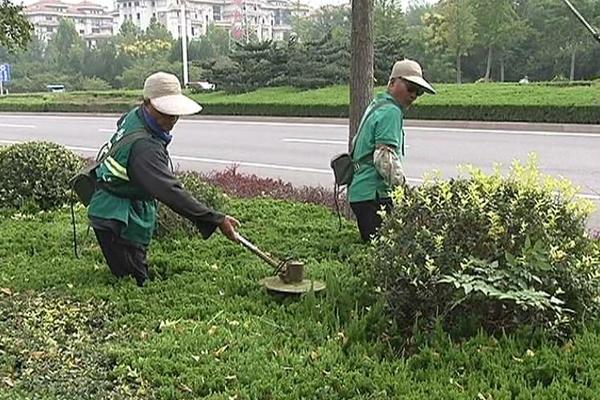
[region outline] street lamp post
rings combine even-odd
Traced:
[[[185,7],[185,0],[181,0],[181,7],[180,11],[181,15],[181,41],[183,72],[183,82],[185,88],[189,82],[188,75],[188,65],[187,42],[187,26],[186,22],[187,22]]]

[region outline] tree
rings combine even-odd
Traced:
[[[226,56],[229,52],[229,35],[227,31],[221,27],[212,24],[208,26],[206,35],[200,37],[200,38],[190,41],[188,45],[188,59],[191,61],[195,61],[206,62],[221,56]],[[177,45],[173,46],[170,58],[171,61],[181,61],[182,56],[180,51],[181,47],[181,43],[178,39]]]
[[[86,50],[83,74],[88,77],[98,77],[110,83],[114,88],[118,84],[116,77],[122,74],[125,69],[131,65],[126,59],[124,54],[120,54],[118,49],[116,37],[113,37],[99,42],[96,47],[90,48]]]
[[[84,67],[85,43],[76,30],[74,23],[71,20],[62,18],[60,21],[56,32],[48,44],[48,59],[56,71],[66,74],[80,74]]]
[[[18,48],[25,49],[31,38],[31,34],[33,30],[33,26],[22,13],[23,5],[15,6],[8,0],[2,0],[0,4],[0,45],[4,46],[11,52]]]
[[[352,0],[351,58],[350,79],[350,113],[349,146],[357,132],[359,123],[365,110],[372,99],[374,81],[373,76],[374,45],[373,42],[373,4],[372,0]]]
[[[287,49],[288,55],[288,67],[289,85],[306,89],[328,86],[334,84],[347,84],[348,80],[348,71],[350,67],[350,52],[348,48],[333,39],[331,33],[319,41],[300,42],[294,38],[290,39]]]
[[[597,43],[593,43],[593,39],[588,33],[586,29],[574,15],[570,13],[569,17],[565,22],[572,28],[567,31],[565,50],[570,56],[569,80],[574,82],[576,73],[576,61],[578,54],[591,49],[591,45],[597,45]],[[588,0],[581,0],[578,4],[579,11],[587,15],[591,15],[593,4]]]
[[[456,62],[456,82],[460,84],[462,81],[462,75],[461,58],[474,46],[476,21],[473,12],[471,0],[442,0],[440,3],[440,14],[444,17],[441,27],[441,33],[448,46],[454,53]]]
[[[571,80],[577,78],[577,59],[592,49],[592,38],[580,22],[572,14],[564,3],[554,0],[530,0],[526,9],[526,15],[533,34],[530,41],[536,45],[531,49],[529,59],[529,68],[538,79],[564,79],[568,76]],[[578,9],[592,20],[598,9],[597,2],[579,0],[577,4]],[[596,61],[593,65],[598,65]]]
[[[513,7],[513,0],[473,0],[474,7],[474,14],[476,18],[478,30],[477,37],[481,46],[487,49],[487,59],[484,80],[489,81],[491,77],[491,73],[493,58],[493,51],[510,39],[517,22],[517,15]]]
[[[386,82],[393,64],[405,54],[405,48],[408,42],[407,35],[406,19],[402,11],[401,5],[399,0],[374,0],[373,20],[374,28],[374,76],[378,85]]]
[[[120,27],[119,31],[119,35],[124,41],[129,42],[133,42],[138,39],[141,34],[140,29],[129,19],[125,19]]]
[[[345,44],[349,43],[350,33],[350,25],[351,19],[350,10],[347,5],[341,5],[337,6],[329,5],[321,7],[312,15],[308,18],[302,18],[297,16],[292,18],[292,28],[300,42],[311,41],[315,42],[320,40],[327,35],[331,35],[332,40],[339,42],[341,44]]]
[[[153,16],[150,21],[149,25],[144,35],[144,40],[160,40],[166,42],[172,42],[173,38],[169,30]],[[130,27],[126,27],[126,29],[130,29]]]
[[[443,35],[442,29],[444,17],[433,10],[421,14],[422,26],[414,26],[409,30],[410,40],[408,46],[410,54],[415,54],[416,59],[421,58],[430,78],[438,82],[450,82],[455,78],[453,65],[455,62],[455,55],[448,48]]]

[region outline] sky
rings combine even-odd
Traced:
[[[302,2],[307,4],[313,7],[318,7],[327,4],[340,4],[347,3],[351,0],[301,0]],[[97,3],[109,8],[109,9],[113,9],[114,0],[88,0]],[[27,5],[35,2],[39,0],[23,0],[23,4]],[[405,10],[410,0],[400,0]],[[60,0],[67,3],[76,3],[81,1],[75,0]],[[19,3],[22,1],[14,0],[13,3]]]

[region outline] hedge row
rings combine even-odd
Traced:
[[[589,105],[585,106],[511,105],[426,105],[416,105],[407,112],[407,119],[436,120],[510,121],[517,122],[572,123],[585,124],[600,124],[600,106]],[[229,103],[227,104],[205,104],[202,114],[207,115],[285,116],[302,117],[326,117],[343,118],[348,117],[348,105],[322,105],[318,104],[304,105],[282,104],[255,104]],[[119,99],[119,101],[91,102],[20,102],[16,103],[6,102],[0,102],[0,111],[13,112],[123,112],[138,103],[134,100]]]

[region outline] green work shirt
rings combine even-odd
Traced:
[[[355,172],[348,193],[349,202],[358,202],[390,197],[392,188],[387,185],[373,164],[373,155],[377,144],[386,144],[394,147],[400,160],[404,155],[403,111],[401,106],[388,92],[377,95],[366,110],[365,115],[369,112],[369,109],[379,102],[384,101],[388,103],[374,110],[362,124],[354,146],[353,161],[358,164],[358,168]]]

